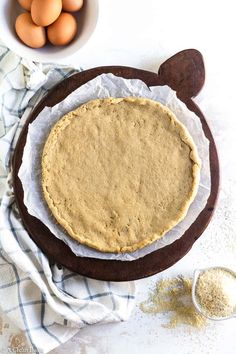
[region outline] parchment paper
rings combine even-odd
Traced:
[[[45,107],[43,110],[29,127],[26,144],[24,149],[23,160],[19,172],[19,177],[22,183],[24,192],[24,201],[29,213],[42,221],[56,237],[64,241],[76,255],[104,259],[114,259],[126,261],[132,261],[169,244],[181,237],[194,221],[205,206],[210,193],[209,143],[203,132],[199,118],[186,107],[176,96],[175,92],[167,86],[160,86],[148,88],[141,80],[129,80],[114,76],[113,74],[102,74],[79,88],[69,95],[63,101],[51,108]],[[41,188],[41,154],[46,139],[53,125],[64,115],[87,101],[98,98],[115,97],[126,97],[129,96],[144,97],[158,101],[169,107],[176,115],[179,120],[186,126],[197,146],[199,155],[202,163],[200,182],[198,192],[194,201],[191,205],[185,219],[170,231],[161,239],[135,252],[119,254],[109,253],[102,253],[86,246],[80,244],[68,236],[64,230],[57,224],[50,212],[43,198]]]

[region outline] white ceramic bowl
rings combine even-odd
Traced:
[[[78,22],[78,31],[73,41],[67,45],[55,47],[50,44],[46,44],[43,48],[35,49],[28,47],[20,41],[15,32],[15,21],[18,14],[26,11],[21,8],[16,0],[0,0],[0,39],[13,51],[22,57],[33,61],[42,62],[55,62],[73,54],[79,50],[88,40],[95,29],[98,17],[98,0],[84,0],[84,6],[80,11],[73,13]]]

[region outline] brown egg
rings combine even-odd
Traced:
[[[64,11],[73,12],[77,11],[81,9],[83,5],[83,0],[62,0],[62,7]]]
[[[32,2],[34,0],[17,0],[21,7],[29,11],[30,11]]]
[[[18,36],[22,41],[23,42],[30,47],[35,48],[39,48],[44,46],[46,42],[46,33],[44,28],[40,26],[37,26],[32,20],[30,13],[26,12],[19,15],[16,20],[15,27],[16,32]]]
[[[36,24],[40,26],[47,26],[53,23],[59,16],[61,12],[62,8],[62,1],[60,0],[34,0],[32,1],[31,10],[31,14],[32,18],[35,23]]]
[[[70,14],[65,12],[62,12],[61,14],[55,22],[47,28],[47,35],[49,40],[52,44],[56,46],[68,44],[74,37],[77,31],[77,24],[76,20],[73,15]]]

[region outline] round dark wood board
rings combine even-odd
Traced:
[[[188,49],[176,54],[161,65],[158,74],[129,67],[113,66],[99,67],[81,72],[66,79],[51,89],[30,114],[18,140],[13,159],[13,183],[16,201],[24,226],[33,240],[49,259],[51,263],[58,263],[79,274],[96,279],[114,281],[127,281],[146,277],[162,271],[176,263],[187,253],[206,228],[213,214],[217,200],[219,184],[219,165],[216,147],[212,134],[202,113],[192,99],[198,94],[204,84],[205,72],[202,56],[196,49]],[[149,254],[142,258],[132,261],[103,260],[91,258],[75,256],[67,245],[55,237],[42,222],[28,213],[23,201],[23,191],[21,183],[18,177],[18,173],[21,163],[29,125],[45,106],[53,106],[64,99],[70,93],[79,87],[102,73],[109,73],[129,79],[133,78],[140,79],[150,86],[163,85],[167,84],[175,90],[179,98],[194,112],[199,116],[206,136],[210,142],[211,193],[206,206],[195,221],[180,239],[167,246]]]

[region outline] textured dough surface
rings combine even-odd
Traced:
[[[185,217],[189,206],[196,195],[199,179],[200,163],[195,145],[186,129],[168,108],[152,100],[133,97],[100,99],[90,101],[62,117],[52,129],[45,144],[42,157],[42,185],[44,197],[54,217],[70,236],[81,243],[104,252],[128,252],[136,250],[160,238]]]

